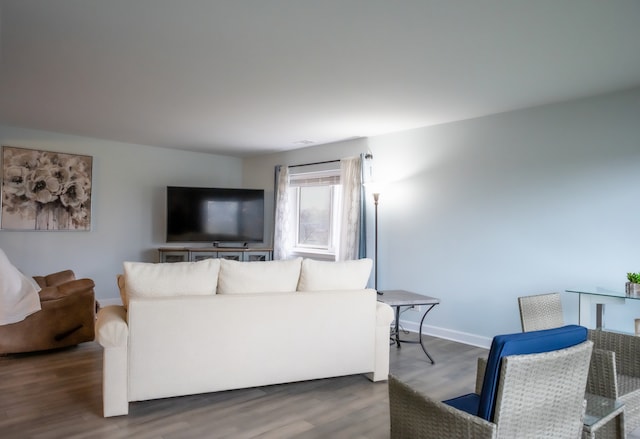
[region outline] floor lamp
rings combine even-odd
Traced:
[[[380,194],[376,192],[377,193],[373,193],[374,203],[375,208],[374,223],[375,248],[374,255],[375,266],[374,267],[375,272],[374,279],[374,287],[379,294],[383,294],[378,291],[378,203]]]

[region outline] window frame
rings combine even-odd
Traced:
[[[302,195],[301,186],[290,188],[294,191],[293,214],[293,227],[295,234],[293,241],[293,251],[297,253],[323,254],[330,255],[336,255],[339,238],[339,224],[341,189],[341,185],[337,184],[327,184],[325,185],[317,185],[315,186],[329,187],[329,221],[328,242],[327,246],[314,244],[304,244],[300,242],[300,198]]]
[[[291,208],[290,212],[291,230],[291,253],[303,256],[308,255],[321,258],[334,259],[338,250],[340,235],[340,226],[342,187],[340,183],[340,168],[335,169],[327,169],[320,171],[302,172],[290,176],[289,199]],[[301,188],[310,186],[326,186],[330,187],[330,213],[328,246],[311,245],[299,244],[300,220],[300,204]]]

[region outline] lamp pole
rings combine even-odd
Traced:
[[[378,292],[378,209],[379,193],[373,193],[375,212],[374,220],[375,226],[375,249],[374,253],[375,265],[374,287]]]

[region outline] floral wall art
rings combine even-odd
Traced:
[[[2,151],[2,193],[1,228],[12,230],[75,230],[86,231],[91,230],[92,156],[88,156],[3,146]]]

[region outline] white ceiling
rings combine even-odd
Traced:
[[[243,156],[303,147],[306,140],[319,144],[425,126],[612,91],[640,85],[640,0],[126,0],[0,0],[1,28],[0,124],[134,143]]]

